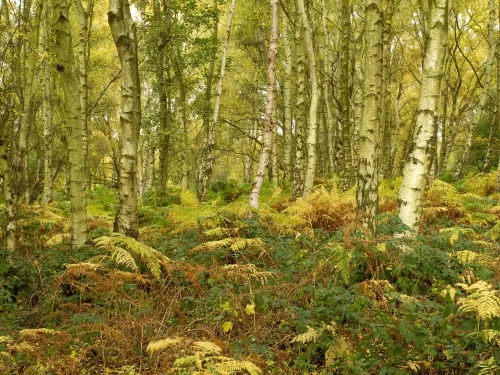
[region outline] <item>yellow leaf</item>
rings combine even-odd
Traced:
[[[251,304],[247,304],[245,310],[246,314],[249,315],[254,315],[255,313],[255,304],[253,303]]]
[[[232,330],[233,326],[232,322],[228,321],[226,321],[222,324],[222,328],[225,333],[227,333]]]

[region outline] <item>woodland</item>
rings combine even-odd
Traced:
[[[66,375],[79,374],[282,375],[373,374],[500,374],[500,1],[489,0],[0,0],[0,374]]]

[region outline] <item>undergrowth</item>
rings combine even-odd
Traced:
[[[500,268],[499,263],[500,211],[491,176],[476,176],[453,185],[436,180],[427,193],[421,234],[412,239],[394,235],[406,229],[395,215],[399,179],[384,181],[380,187],[380,212],[377,238],[370,238],[356,220],[354,191],[343,192],[327,180],[308,197],[293,202],[288,192],[266,184],[260,212],[250,217],[246,202],[247,188],[232,181],[214,183],[207,203],[199,203],[194,193],[171,187],[168,201],[157,208],[153,194],[146,196],[140,209],[140,241],[111,233],[115,201],[114,194],[101,186],[89,196],[89,243],[77,251],[70,250],[68,232],[69,204],[62,200],[47,206],[23,206],[21,250],[17,253],[0,252],[0,373],[11,374],[347,374],[496,374],[500,366]]]

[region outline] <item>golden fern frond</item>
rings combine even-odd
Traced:
[[[63,241],[67,241],[71,239],[71,235],[68,233],[60,233],[53,236],[46,241],[46,246],[55,246],[63,242]]]
[[[222,350],[219,346],[211,342],[205,341],[195,341],[193,344],[194,348],[206,353],[214,353],[219,354],[223,351]]]
[[[189,250],[189,254],[191,254],[199,252],[211,252],[218,249],[230,246],[233,242],[234,244],[234,239],[232,238],[227,238],[220,240],[210,241],[200,244]]]
[[[65,264],[66,269],[68,273],[69,274],[74,277],[82,276],[90,274],[93,274],[103,265],[91,262],[80,262],[82,263],[70,264]]]
[[[497,292],[492,285],[482,280],[470,285],[460,283],[456,285],[460,287],[467,293],[467,297],[458,299],[457,303],[460,307],[460,310],[465,313],[470,312],[474,313],[477,317],[479,319],[487,322],[496,317],[500,317],[500,299],[497,294]]]
[[[316,342],[319,337],[326,331],[330,333],[334,336],[336,336],[335,322],[331,322],[333,323],[329,325],[325,324],[320,328],[316,329],[307,325],[307,331],[294,337],[291,342],[296,342],[300,343],[305,344],[312,342]]]
[[[471,251],[469,250],[462,250],[464,251],[459,251],[455,253],[455,256],[460,264],[462,265],[466,265],[472,263],[477,258],[479,254]]]
[[[120,247],[112,245],[110,245],[109,249],[113,249],[110,256],[117,264],[122,265],[134,271],[138,269],[137,265],[132,255],[126,250]]]
[[[39,328],[35,329],[24,329],[18,332],[22,336],[24,336],[35,337],[39,335],[47,335],[45,334],[55,335],[59,334],[62,332],[53,329],[43,328]]]
[[[94,241],[97,246],[109,252],[115,260],[123,262],[122,264],[128,265],[132,269],[134,266],[136,256],[145,265],[148,270],[154,277],[159,278],[161,277],[161,266],[167,267],[167,264],[171,262],[169,258],[156,250],[132,238],[119,234],[115,233],[109,236],[103,236],[98,238]],[[126,255],[124,252],[129,253],[130,257]],[[134,256],[134,260],[129,258]]]
[[[155,353],[163,350],[172,346],[182,343],[184,339],[180,337],[171,337],[173,338],[168,338],[152,341],[150,342],[146,348],[146,352],[151,355]]]
[[[263,242],[260,238],[244,239],[239,238],[241,239],[236,239],[230,247],[232,251],[239,251],[244,249],[248,247],[253,247],[262,248],[264,243]]]
[[[440,230],[440,233],[450,233],[449,241],[452,246],[458,241],[460,234],[461,234],[468,238],[474,239],[478,236],[477,235],[473,228],[452,227],[448,227],[450,228],[445,228]]]
[[[239,233],[239,228],[226,228],[218,226],[218,227],[211,229],[209,229],[203,232],[207,237],[226,237],[235,236]]]
[[[225,279],[233,279],[240,280],[244,279],[246,280],[253,279],[259,282],[263,285],[267,283],[269,279],[278,277],[274,273],[266,271],[259,271],[257,267],[251,263],[246,264],[237,264],[225,265],[219,268],[220,275],[223,275]]]
[[[219,375],[234,375],[238,374],[261,375],[263,374],[262,370],[250,361],[236,360],[231,358],[225,357],[213,357],[209,360],[214,361],[219,361],[215,363],[210,362],[206,365],[205,369],[209,371],[210,374]]]

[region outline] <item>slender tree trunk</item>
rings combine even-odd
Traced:
[[[348,190],[352,185],[352,157],[351,148],[350,125],[350,111],[349,88],[350,41],[351,34],[350,13],[350,0],[342,0],[342,16],[342,43],[340,55],[340,85],[341,95],[340,102],[342,113],[342,137],[344,160],[344,184],[343,189]]]
[[[108,21],[118,53],[122,70],[121,83],[121,90],[122,98],[120,120],[121,127],[120,144],[119,179],[118,187],[119,205],[115,223],[115,230],[130,237],[137,238],[139,234],[138,221],[137,153],[141,119],[141,96],[138,61],[136,26],[131,16],[129,0],[109,0]]]
[[[81,0],[75,0],[78,15],[79,27],[78,52],[78,56],[76,60],[78,68],[79,84],[80,110],[80,121],[84,127],[84,157],[88,179],[90,172],[87,167],[88,149],[88,67],[89,45],[89,34],[92,24],[89,25],[90,14],[92,10],[93,0],[88,0],[87,11],[84,7]]]
[[[319,96],[317,77],[315,53],[313,44],[312,31],[307,13],[306,12],[304,4],[304,0],[297,0],[298,9],[301,16],[302,24],[302,29],[304,36],[304,41],[307,53],[311,94],[309,114],[309,126],[307,138],[307,165],[304,186],[304,191],[303,195],[306,196],[312,192],[316,170],[316,152],[317,130],[317,112]]]
[[[304,134],[307,127],[306,100],[306,66],[304,58],[304,51],[302,38],[302,34],[300,31],[300,25],[297,25],[295,36],[296,48],[296,91],[297,89],[296,97],[295,134],[296,143],[295,154],[294,177],[292,195],[294,199],[302,196],[304,189],[304,166],[305,162],[304,149]]]
[[[12,130],[7,123],[9,117],[7,112],[1,111],[0,114],[0,176],[3,183],[3,191],[5,200],[6,222],[5,234],[6,242],[6,249],[10,251],[15,251],[17,246],[17,238],[16,234],[17,230],[17,212],[13,192],[13,186],[11,162],[12,162],[12,153],[9,149],[10,140],[9,139],[9,135]]]
[[[276,64],[278,49],[278,43],[277,45],[279,17],[278,13],[279,9],[279,0],[271,0],[272,12],[271,34],[270,38],[268,60],[268,69],[267,74],[268,78],[267,87],[267,95],[263,131],[263,144],[256,176],[252,188],[249,198],[249,205],[254,209],[258,209],[260,194],[264,180],[267,166],[272,146],[273,133],[275,129],[276,91]]]
[[[358,212],[370,234],[374,235],[376,231],[376,216],[378,212],[378,156],[380,125],[381,120],[380,115],[383,67],[383,50],[382,45],[383,33],[382,4],[381,0],[371,0],[366,3],[365,14],[365,38],[366,42],[365,57],[365,81],[362,116],[360,131],[359,165],[357,183],[357,196]]]
[[[291,32],[289,28],[289,22],[286,14],[283,18],[283,24],[282,28],[283,32],[283,41],[285,53],[285,71],[283,92],[284,110],[284,121],[283,125],[284,139],[284,161],[285,171],[283,181],[286,182],[292,177],[292,162],[291,158],[292,146],[292,119],[291,100],[292,68],[293,60],[292,56],[291,39]]]
[[[393,155],[391,153],[391,139],[392,135],[391,118],[391,102],[390,81],[391,59],[392,25],[392,19],[394,8],[394,0],[389,0],[383,15],[384,28],[383,26],[383,58],[382,81],[380,107],[381,112],[380,117],[381,143],[382,142],[381,156],[382,160],[381,170],[383,178],[389,178],[391,174],[391,160]]]
[[[497,110],[496,110],[491,123],[490,128],[488,140],[487,152],[486,152],[484,164],[482,170],[483,172],[487,172],[490,169],[491,165],[491,160],[493,153],[493,148],[494,132],[496,125],[497,122],[496,117],[498,113]]]
[[[49,0],[44,0],[43,5],[43,19],[42,30],[43,46],[46,58],[43,65],[43,111],[44,125],[43,130],[44,152],[44,183],[41,203],[45,205],[49,203],[52,199],[52,184],[53,180],[52,159],[53,154],[52,149],[52,119],[53,114],[52,107],[52,85],[51,81],[50,52],[49,27],[50,23],[49,18]]]
[[[56,67],[61,75],[64,94],[64,99],[68,137],[69,187],[71,205],[72,247],[77,248],[81,247],[87,239],[86,185],[85,180],[85,167],[83,143],[84,137],[84,127],[80,117],[81,112],[79,94],[78,75],[74,66],[71,29],[69,19],[69,8],[66,0],[55,0],[54,7],[57,57],[58,61]]]
[[[470,124],[467,134],[464,149],[460,159],[457,165],[457,169],[454,175],[455,179],[461,178],[467,165],[469,158],[475,131],[478,124],[479,123],[484,112],[484,108],[488,97],[492,73],[492,68],[495,56],[496,43],[495,39],[494,30],[496,14],[495,11],[495,0],[489,0],[489,12],[488,35],[488,41],[490,45],[490,49],[488,58],[485,64],[485,82],[483,86],[476,112],[473,120]]]
[[[217,89],[217,93],[212,122],[210,126],[209,132],[205,147],[203,158],[198,173],[198,193],[200,201],[206,201],[210,181],[213,170],[215,154],[214,156],[215,146],[215,130],[218,125],[218,120],[221,104],[223,81],[227,62],[227,58],[229,47],[229,43],[232,27],[232,23],[235,6],[235,0],[232,0],[229,12],[226,39],[225,37],[221,63],[221,67]]]
[[[426,185],[426,179],[429,166],[429,154],[434,134],[434,129],[438,115],[440,90],[444,66],[444,60],[447,42],[448,16],[448,0],[433,0],[431,4],[431,11],[429,27],[429,38],[423,65],[422,84],[419,105],[416,120],[416,128],[411,151],[406,161],[403,172],[403,180],[399,191],[398,204],[398,215],[402,222],[411,229],[418,230],[422,211],[423,198]]]
[[[390,175],[393,174],[396,163],[397,147],[399,139],[399,135],[401,127],[401,121],[400,117],[401,107],[402,83],[398,84],[398,91],[394,105],[395,106],[394,111],[394,117],[395,121],[394,128],[394,134],[391,140],[391,152],[390,171]]]
[[[322,92],[323,96],[324,114],[326,118],[325,130],[328,159],[328,173],[333,174],[335,161],[334,134],[334,124],[331,107],[328,87],[329,79],[329,68],[330,64],[329,53],[329,35],[326,23],[327,10],[325,6],[325,0],[322,0],[322,22],[324,39],[323,76]]]

